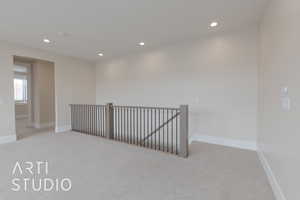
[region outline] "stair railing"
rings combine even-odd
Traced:
[[[108,139],[114,140],[156,150],[166,152],[184,157],[188,156],[188,105],[182,105],[178,108],[153,107],[137,106],[120,106],[109,103],[105,105],[91,105],[71,104],[71,118],[72,130],[75,131],[91,135],[104,137]]]

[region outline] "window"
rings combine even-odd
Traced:
[[[27,103],[28,98],[27,95],[27,77],[24,75],[16,75],[14,79],[14,98],[16,103]]]

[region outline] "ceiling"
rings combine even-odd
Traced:
[[[0,10],[0,40],[8,41],[35,48],[42,49],[64,55],[76,57],[91,61],[95,61],[132,52],[139,51],[139,48],[151,48],[164,44],[172,43],[195,37],[222,29],[228,29],[258,21],[260,17],[267,0],[46,0],[28,0],[24,1],[16,0],[2,0]],[[221,25],[215,30],[211,30],[209,27],[210,22],[217,20]],[[49,44],[46,44],[41,41],[46,37],[53,41]],[[139,47],[138,44],[141,40],[147,44],[143,47]],[[97,52],[101,52],[105,55],[102,57],[97,56]]]

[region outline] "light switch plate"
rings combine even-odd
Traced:
[[[285,86],[281,88],[280,91],[281,109],[282,107],[283,111],[290,111],[291,107],[291,101],[289,95],[289,88],[286,86]]]
[[[0,96],[0,105],[4,104],[3,100]]]
[[[282,87],[281,90],[281,95],[280,93],[281,97],[287,97],[289,94],[289,88],[287,87]]]
[[[282,109],[285,111],[290,111],[291,107],[291,105],[290,98],[288,97],[284,97],[281,99]]]

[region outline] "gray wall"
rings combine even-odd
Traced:
[[[260,69],[259,122],[258,144],[264,155],[285,195],[288,200],[295,200],[299,199],[300,155],[299,157],[300,147],[299,143],[300,139],[299,131],[300,113],[299,105],[300,105],[300,30],[299,22],[300,16],[300,1],[296,0],[271,0],[264,17],[261,26],[261,60]],[[291,108],[289,111],[282,106],[285,98],[290,98]],[[289,91],[287,95],[283,95],[281,91],[283,87],[288,87]]]

